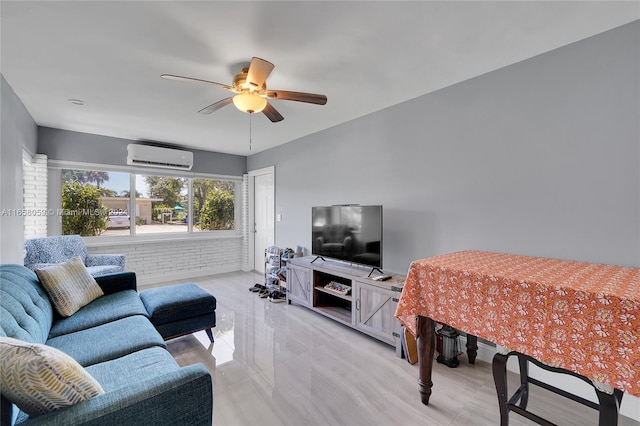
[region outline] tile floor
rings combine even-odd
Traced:
[[[255,282],[262,282],[261,276],[251,273],[235,272],[191,280],[217,297],[217,326],[214,330],[215,344],[211,346],[205,333],[201,332],[169,341],[168,348],[180,365],[202,362],[212,374],[214,385],[214,426],[239,425],[368,425],[499,425],[499,416],[490,365],[479,360],[474,366],[468,364],[463,354],[459,368],[451,369],[436,363],[433,372],[434,390],[429,406],[421,405],[417,388],[418,367],[396,357],[394,348],[337,323],[300,306],[269,302],[248,291]],[[560,425],[597,425],[597,413],[593,410],[532,386],[529,408]],[[514,426],[531,425],[535,423],[511,413],[510,425]],[[619,426],[640,425],[626,417],[620,416]],[[513,374],[510,378],[515,384],[517,378]]]

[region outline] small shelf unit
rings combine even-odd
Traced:
[[[265,250],[265,283],[269,277],[275,278],[278,282],[278,285],[282,288],[286,288],[286,268],[288,258],[282,258],[283,250],[279,248],[277,253],[270,251],[271,247]]]

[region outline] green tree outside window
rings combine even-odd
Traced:
[[[78,182],[65,182],[62,186],[62,206],[63,210],[62,223],[63,235],[70,235],[77,234],[83,236],[96,236],[103,232],[107,229],[108,213],[100,198],[102,194],[100,188],[94,186],[89,184],[82,184]]]

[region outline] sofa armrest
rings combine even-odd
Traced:
[[[106,295],[126,290],[132,290],[137,291],[137,281],[135,272],[129,272],[121,272],[102,275],[94,277],[96,281]]]
[[[353,240],[354,239],[350,236],[348,236],[344,239],[343,243],[345,252],[346,251],[348,251],[351,247]]]
[[[123,387],[66,408],[60,409],[28,420],[20,424],[25,426],[36,425],[142,425],[181,424],[211,426],[213,414],[213,393],[211,376],[202,364],[188,366],[152,379],[129,384]]]
[[[102,266],[115,265],[120,266],[124,271],[126,257],[125,255],[109,254],[87,254],[85,261],[86,266]]]

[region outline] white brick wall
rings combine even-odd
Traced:
[[[87,243],[87,252],[93,254],[126,254],[126,270],[136,272],[139,285],[175,280],[185,279],[214,274],[241,270],[243,237],[239,236],[224,236],[226,237],[180,239],[176,239],[157,241],[128,241],[121,243],[114,242],[102,243]]]
[[[241,195],[240,204],[241,202],[241,231],[243,236],[241,249],[242,261],[242,269],[246,271],[253,269],[249,264],[249,234],[250,230],[249,223],[249,178],[246,173],[243,177]]]
[[[33,157],[25,151],[23,151],[23,208],[25,213],[24,218],[24,235],[25,239],[30,238],[43,237],[47,237],[47,185],[48,179],[47,156],[42,154],[37,154]]]

